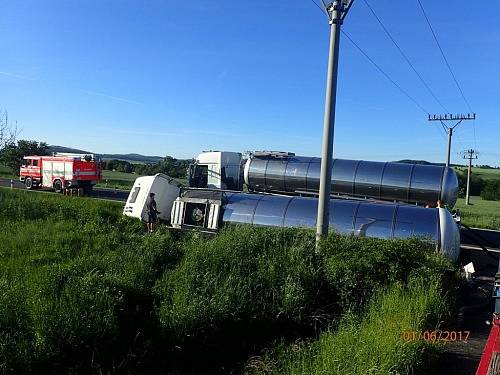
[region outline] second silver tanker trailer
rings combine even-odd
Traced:
[[[210,151],[199,154],[188,170],[189,187],[210,188],[242,191],[245,184],[249,191],[276,193],[290,195],[318,195],[321,158],[296,156],[292,153],[282,152],[252,152],[244,159],[241,153]],[[458,191],[458,178],[453,168],[443,166],[339,159],[334,159],[332,171],[332,196],[340,196],[359,198],[434,206],[439,199],[451,209],[456,202]]]

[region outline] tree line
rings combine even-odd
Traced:
[[[105,161],[105,170],[116,171],[126,173],[134,173],[140,175],[153,175],[157,173],[163,173],[171,177],[178,178],[184,178],[186,175],[186,171],[192,160],[181,159],[177,159],[167,155],[164,159],[156,163],[142,164],[136,164],[123,160],[114,159]]]

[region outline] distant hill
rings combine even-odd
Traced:
[[[132,163],[156,163],[164,159],[163,157],[157,156],[147,156],[139,154],[131,153],[129,154],[102,154],[101,157],[105,160],[109,160],[113,159],[131,162]]]
[[[51,153],[55,152],[62,153],[85,153],[89,154],[93,152],[67,147],[54,145],[49,145],[49,150],[47,150]]]
[[[101,158],[105,160],[109,160],[113,159],[131,162],[132,163],[157,163],[165,158],[158,156],[147,156],[139,154],[133,153],[128,154],[100,154]],[[49,152],[51,153],[55,152],[60,153],[76,153],[89,154],[94,152],[92,152],[63,146],[51,145],[49,147]]]
[[[444,163],[436,163],[430,162],[423,160],[419,160],[403,159],[405,160],[400,160],[395,162],[402,163],[412,164],[431,165],[443,166],[446,164]],[[450,165],[453,167],[462,167],[462,165],[452,164]]]

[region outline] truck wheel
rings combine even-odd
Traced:
[[[26,189],[31,190],[33,187],[33,183],[32,179],[33,178],[27,177],[25,179],[25,185]]]
[[[25,180],[25,185],[26,189],[30,190],[34,188],[34,184],[32,179],[31,177],[27,177]]]
[[[55,192],[59,193],[62,192],[63,188],[61,180],[55,180],[53,184],[53,189],[54,187]]]

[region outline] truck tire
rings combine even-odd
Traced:
[[[63,191],[63,186],[61,180],[55,180],[53,184],[53,187],[56,193],[59,193]]]
[[[25,186],[27,190],[29,190],[33,189],[33,181],[31,177],[26,177],[24,183],[25,181]]]

